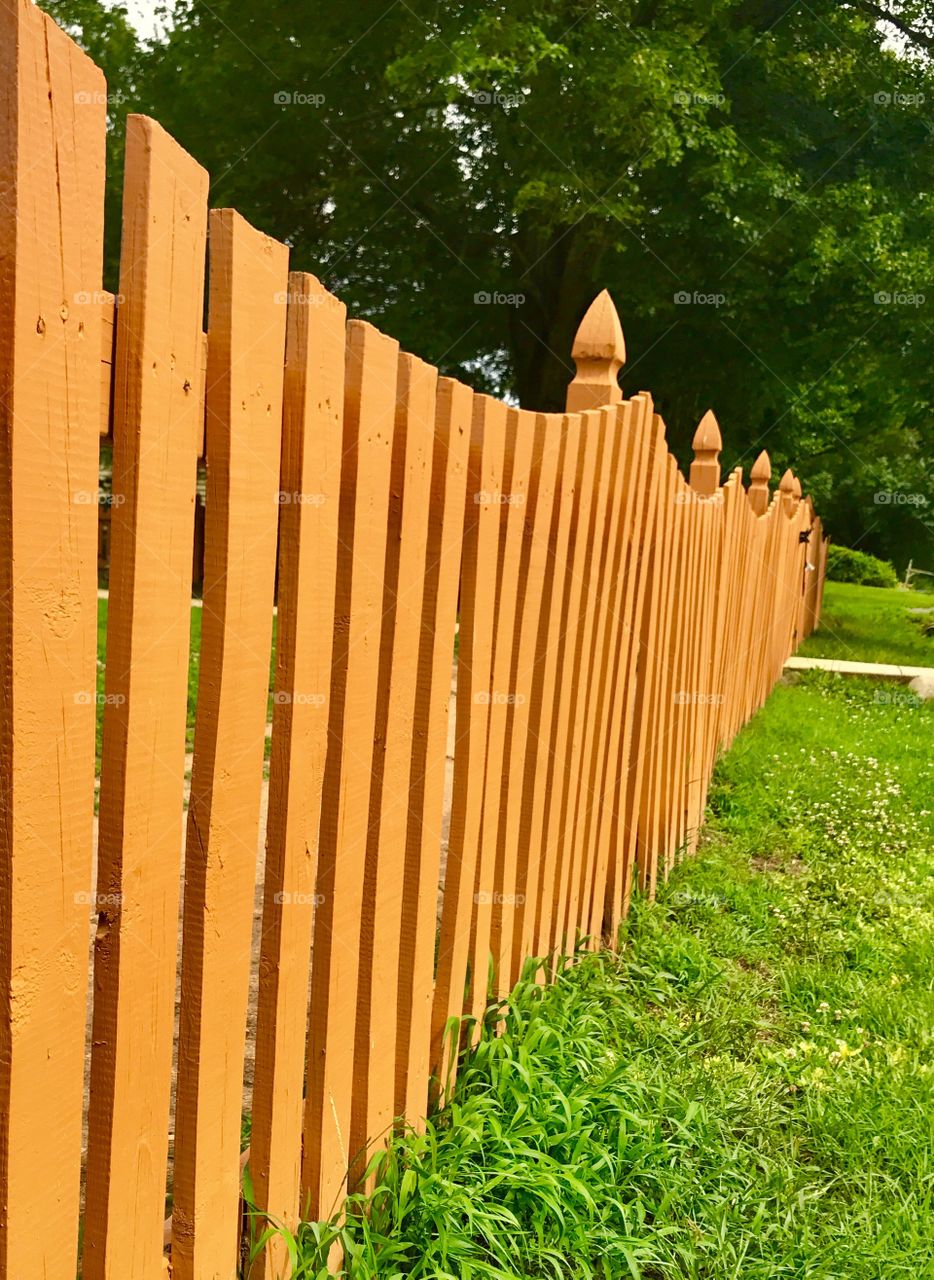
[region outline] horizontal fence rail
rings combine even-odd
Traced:
[[[2,574],[0,728],[0,1279],[160,1280],[169,1251],[176,1280],[236,1275],[244,1160],[260,1215],[286,1225],[335,1213],[401,1118],[416,1128],[450,1089],[461,1053],[534,956],[544,980],[580,949],[614,945],[635,886],[648,894],[697,843],[714,761],[771,691],[789,654],[819,622],[827,546],[819,518],[790,470],[772,493],[768,455],[721,477],[719,425],[711,412],[698,424],[688,480],[679,471],[649,392],[622,397],[623,332],[608,293],[596,298],[578,330],[565,414],[512,408],[446,377],[346,310],[313,276],[289,271],[289,251],[229,210],[208,210],[208,175],[151,119],[128,117],[119,295],[102,289],[105,86],[100,70],[29,0],[0,0],[3,113],[0,119],[0,570]],[[96,598],[101,438],[108,453],[106,606]],[[289,1257],[274,1238],[250,1274],[283,1280]],[[95,654],[99,606],[107,637],[101,685]],[[193,556],[203,567],[203,600],[191,602]],[[97,806],[95,714],[103,718]]]

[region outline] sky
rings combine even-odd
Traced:
[[[102,0],[107,8],[114,8],[120,1],[126,7],[129,17],[139,34],[145,37],[152,37],[160,27],[156,15],[156,10],[162,6],[162,0]]]
[[[106,7],[111,8],[121,2],[126,7],[129,17],[139,34],[144,37],[150,37],[156,34],[162,25],[157,17],[157,10],[169,1],[167,0],[102,0]],[[887,44],[900,52],[904,52],[908,41],[891,27],[886,27]]]

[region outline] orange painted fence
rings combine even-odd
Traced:
[[[331,1214],[400,1115],[417,1126],[456,1066],[456,1018],[478,1017],[517,980],[524,960],[613,943],[635,882],[648,892],[697,841],[715,757],[766,698],[791,650],[819,621],[826,548],[820,522],[790,471],[770,496],[768,457],[721,478],[719,429],[711,413],[698,426],[689,481],[678,472],[649,393],[621,398],[622,332],[608,294],[596,299],[578,333],[565,415],[509,407],[447,378],[344,309],[312,276],[289,272],[288,250],[226,210],[208,212],[208,176],[153,120],[128,119],[119,306],[101,287],[106,84],[97,68],[28,0],[1,0],[2,115],[0,122],[0,533],[2,692],[0,703],[0,1278],[72,1280],[79,1262],[85,1280],[155,1280],[163,1274],[167,1184],[172,1197],[171,1258],[177,1280],[234,1277],[237,1253],[244,1060],[255,1031],[250,1168],[259,1207],[277,1222]],[[96,694],[97,489],[101,434],[113,433],[111,560],[104,693]],[[203,614],[193,760],[185,751],[196,471],[206,457]],[[95,824],[95,710],[104,701],[98,820]],[[272,1245],[259,1274],[286,1275],[286,1257]],[[276,645],[265,814],[269,666]],[[261,928],[253,930],[258,865],[262,872]],[[207,242],[208,338],[202,332]]]

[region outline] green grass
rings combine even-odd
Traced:
[[[719,765],[711,795],[709,828],[698,856],[678,868],[654,905],[636,902],[618,955],[586,956],[551,987],[521,984],[507,1009],[505,1034],[486,1038],[462,1071],[454,1098],[420,1134],[395,1141],[380,1189],[363,1215],[357,1202],[342,1233],[349,1276],[400,1278],[687,1278],[698,1280],[886,1280],[934,1276],[934,768],[930,755],[934,710],[901,688],[882,700],[877,685],[812,673],[781,687]],[[292,1242],[297,1280],[328,1275],[324,1259],[337,1228],[308,1223]]]
[[[925,635],[923,623],[934,624],[934,612],[926,616],[912,615],[911,610],[934,609],[934,595],[921,592],[858,586],[844,583],[826,582],[820,629],[806,640],[799,651],[801,656],[881,663],[934,667],[934,635]]]
[[[201,626],[203,611],[202,607],[191,607],[190,651],[188,675],[186,751],[190,752],[193,748],[195,712],[197,699],[198,676],[201,644]],[[109,602],[107,598],[98,598],[97,650],[97,687],[98,697],[96,733],[97,770],[99,774],[102,746],[103,700],[105,689],[106,636]]]
[[[191,607],[190,642],[187,689],[186,752],[193,751],[201,646],[203,607],[199,604]],[[98,598],[97,654],[97,687],[98,697],[96,732],[96,751],[97,773],[100,771],[103,717],[103,698],[105,690],[106,634],[107,626],[108,598]],[[267,709],[267,724],[272,720],[272,699],[275,671],[275,641],[277,620],[274,616],[268,704]],[[270,753],[270,741],[267,737],[265,750],[267,761]]]

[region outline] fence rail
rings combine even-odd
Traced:
[[[331,1213],[399,1116],[418,1126],[473,1032],[453,1022],[508,993],[526,959],[613,944],[635,881],[647,892],[697,843],[714,759],[770,692],[788,655],[819,620],[827,544],[812,506],[790,471],[771,495],[768,456],[721,479],[719,426],[711,412],[698,425],[689,480],[679,473],[649,392],[622,398],[623,333],[608,294],[597,297],[580,326],[565,414],[535,414],[470,391],[356,319],[311,276],[289,271],[288,250],[228,210],[208,211],[208,175],[151,119],[128,118],[119,303],[102,289],[105,81],[94,64],[29,0],[0,0],[3,113],[0,119],[0,575],[0,966],[0,1278],[152,1280],[162,1277],[167,1184],[172,1198],[171,1259],[177,1280],[236,1274],[245,1050],[255,1033],[250,1169],[259,1207],[278,1222]],[[203,609],[193,759],[185,760],[197,459],[206,458]],[[97,681],[97,495],[101,435],[113,434],[104,692]],[[273,1242],[254,1274],[287,1275],[286,1254]],[[95,714],[104,703],[98,817],[95,821]],[[258,865],[262,882],[261,928],[253,930]],[[201,333],[209,240],[208,335]],[[267,784],[263,748],[272,705]]]

